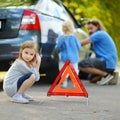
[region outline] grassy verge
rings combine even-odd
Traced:
[[[0,82],[2,82],[4,78],[5,74],[6,76],[6,71],[0,71]]]
[[[118,61],[118,65],[120,66],[120,61]]]
[[[3,89],[2,85],[3,87],[3,80],[5,76],[6,72],[7,71],[0,71],[0,93]]]

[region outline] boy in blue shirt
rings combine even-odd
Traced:
[[[81,40],[81,45],[83,46],[89,43],[93,43],[93,47],[96,57],[97,58],[89,58],[84,60],[79,63],[79,69],[84,72],[96,75],[97,76],[94,76],[93,80],[90,81],[93,82],[97,82],[97,84],[102,85],[108,84],[112,79],[113,81],[114,75],[113,77],[113,72],[116,68],[118,59],[116,47],[113,40],[107,32],[105,32],[104,28],[100,22],[101,21],[95,20],[91,20],[86,23],[86,26],[90,35],[89,38],[87,38],[82,41]],[[101,78],[103,78],[99,81],[96,81]]]

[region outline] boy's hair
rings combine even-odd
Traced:
[[[100,20],[96,20],[90,19],[92,20],[87,21],[86,25],[87,25],[91,24],[97,27],[99,31],[100,30],[106,30],[101,21]]]
[[[62,25],[62,29],[64,34],[73,34],[74,32],[74,26],[72,21],[68,20],[64,21]]]
[[[33,41],[28,40],[24,42],[20,48],[19,57],[18,58],[23,60],[22,55],[22,51],[26,48],[34,49],[37,54],[38,50],[38,46],[37,43]]]

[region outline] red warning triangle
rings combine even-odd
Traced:
[[[48,96],[52,95],[56,95],[71,96],[83,96],[88,97],[88,94],[86,90],[78,76],[69,60],[68,59],[59,73],[56,79],[50,88],[47,94]],[[64,81],[65,81],[67,75],[69,75],[74,86],[74,88],[61,88],[61,86],[63,82]]]

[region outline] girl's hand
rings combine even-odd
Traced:
[[[39,54],[37,52],[36,56],[36,60],[37,64],[40,64],[41,62],[41,58]]]
[[[35,56],[34,60],[31,61],[31,65],[34,67],[36,67],[37,61]]]
[[[36,57],[36,63],[34,64],[37,64],[33,67],[35,67],[39,70],[41,62],[41,58],[39,54],[37,52]]]
[[[37,52],[32,62],[31,61],[31,65],[37,69],[38,69],[38,72],[40,67],[41,62],[41,58],[39,54]]]

